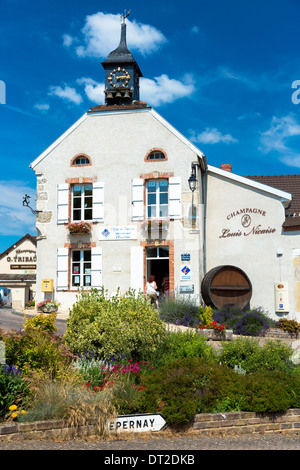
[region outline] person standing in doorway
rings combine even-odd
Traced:
[[[163,288],[163,293],[164,295],[168,295],[169,293],[169,277],[167,273],[164,276],[162,284]]]
[[[150,275],[145,287],[146,287],[146,294],[148,297],[150,301],[150,304],[155,304],[156,308],[158,307],[158,301],[157,286],[154,275]]]

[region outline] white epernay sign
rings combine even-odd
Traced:
[[[99,237],[100,240],[124,240],[129,239],[127,240],[137,239],[137,227],[135,226],[106,226],[100,228]]]
[[[123,415],[117,416],[116,420],[109,421],[107,425],[107,430],[117,432],[125,432],[129,431],[134,432],[160,431],[167,424],[161,414],[139,414],[137,415]]]

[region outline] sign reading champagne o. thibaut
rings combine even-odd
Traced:
[[[100,228],[99,239],[102,240],[124,240],[129,239],[127,240],[137,239],[137,227],[135,226],[106,226]]]
[[[109,421],[107,424],[107,430],[113,432],[125,432],[129,431],[134,432],[161,431],[166,424],[166,422],[161,414],[139,414],[135,415],[120,415],[114,420]]]

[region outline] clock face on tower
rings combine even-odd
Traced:
[[[111,72],[108,77],[109,82],[111,86],[112,87],[116,88],[121,87],[126,87],[128,84],[130,77],[129,73],[124,68],[118,67]]]

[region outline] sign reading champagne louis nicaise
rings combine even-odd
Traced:
[[[236,210],[229,213],[226,218],[226,225],[229,224],[230,225],[234,220],[238,220],[238,224],[233,231],[230,226],[223,227],[219,238],[243,237],[272,234],[276,232],[276,228],[272,227],[265,223],[266,211],[258,208],[241,208],[243,209]]]
[[[102,227],[100,230],[99,239],[102,240],[126,240],[137,239],[137,227],[135,226],[105,226],[107,227]]]
[[[107,430],[113,432],[128,432],[126,431],[137,432],[158,431],[162,430],[166,423],[164,419],[161,414],[140,414],[136,415],[123,415],[117,416],[116,420],[109,421],[107,425]]]

